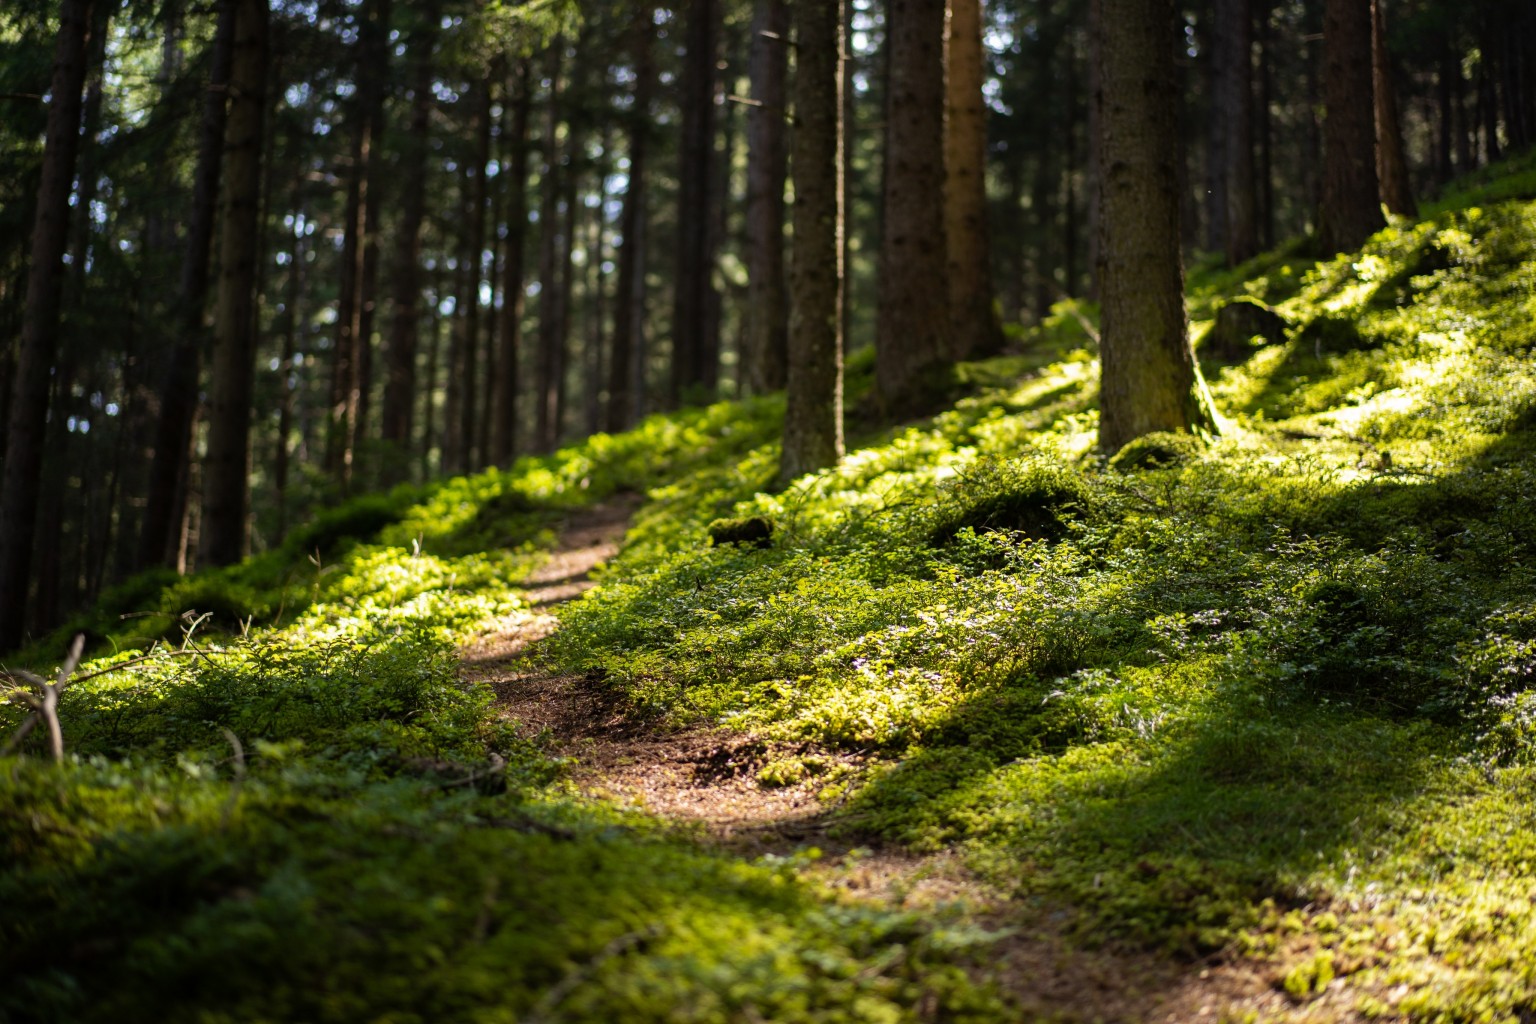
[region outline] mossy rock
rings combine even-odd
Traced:
[[[1224,361],[1239,361],[1247,358],[1256,346],[1280,344],[1285,341],[1290,323],[1272,307],[1255,298],[1244,296],[1232,299],[1217,308],[1214,324],[1201,345],[1201,356]]]
[[[1310,321],[1298,334],[1297,338],[1306,347],[1319,352],[1341,352],[1358,351],[1377,347],[1379,340],[1361,332],[1357,321],[1354,317],[1323,314]]]
[[[1193,460],[1203,451],[1204,443],[1197,437],[1188,433],[1166,432],[1155,432],[1135,439],[1123,446],[1109,461],[1110,468],[1122,472],[1175,467]]]
[[[1088,483],[1077,474],[1063,468],[1038,464],[1007,463],[981,466],[950,488],[949,501],[941,502],[938,520],[929,536],[930,546],[941,547],[953,541],[967,527],[978,533],[1003,531],[1054,542],[1065,536],[1068,523],[1097,507],[1097,497]]]
[[[766,518],[758,516],[737,519],[723,518],[712,521],[707,528],[712,545],[717,547],[727,544],[732,544],[760,548],[768,548],[772,546],[773,523]]]

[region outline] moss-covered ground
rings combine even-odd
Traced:
[[[51,763],[42,730],[0,764],[0,1020],[781,1021],[1010,1020],[1032,1008],[1070,1021],[1135,1015],[1066,987],[1044,1011],[1028,994],[1030,962],[1003,953],[1047,918],[1063,949],[1121,951],[1200,972],[1246,964],[1267,994],[1210,1003],[1214,1019],[1536,1020],[1536,165],[1521,163],[1470,182],[1415,223],[1395,223],[1359,252],[1319,263],[1282,249],[1241,269],[1191,275],[1191,314],[1200,340],[1230,297],[1252,295],[1285,318],[1286,334],[1202,362],[1225,428],[1209,446],[1155,437],[1109,460],[1094,451],[1095,370],[1082,309],[1064,307],[1016,340],[1022,354],[958,369],[954,407],[929,420],[863,435],[840,466],[771,494],[781,403],[767,399],[652,418],[637,430],[473,477],[351,502],[245,565],[180,581],[143,577],[15,663],[48,668],[77,629],[96,652],[60,702],[67,761]],[[811,785],[837,842],[956,863],[995,899],[909,907],[847,895],[799,856],[748,857],[700,844],[660,819],[583,794],[562,748],[511,721],[486,686],[463,678],[455,648],[533,615],[521,587],[571,513],[626,491],[644,495],[623,548],[530,656],[550,672],[582,674],[636,730],[731,729],[789,751],[757,769],[760,786]],[[0,734],[12,734],[27,710],[0,706]]]

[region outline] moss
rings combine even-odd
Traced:
[[[736,544],[748,547],[767,548],[772,547],[773,524],[768,518],[760,516],[716,519],[707,526],[707,532],[712,545],[717,546]]]
[[[1191,434],[1167,432],[1155,432],[1131,441],[1112,456],[1108,463],[1111,469],[1123,472],[1176,467],[1197,458],[1204,450],[1205,446],[1201,439]]]

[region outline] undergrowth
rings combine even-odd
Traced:
[[[403,489],[331,512],[275,550],[223,572],[137,579],[21,660],[43,668],[79,629],[104,653],[60,704],[70,760],[46,764],[41,736],[0,766],[0,962],[9,978],[0,1009],[16,1019],[130,1019],[151,1005],[171,1020],[996,1020],[1007,1012],[980,986],[990,933],[964,912],[912,914],[831,897],[784,864],[703,853],[640,817],[569,796],[549,752],[497,718],[486,690],[456,677],[453,644],[530,614],[517,588],[571,512],[624,491],[645,494],[624,547],[538,654],[559,671],[587,671],[635,721],[722,726],[769,738],[868,755],[818,777],[835,825],[851,837],[961,855],[972,870],[1021,901],[1069,908],[1078,942],[1275,958],[1297,1003],[1344,984],[1362,1014],[1430,1021],[1518,1021],[1536,1010],[1536,820],[1536,371],[1536,212],[1528,160],[1452,193],[1418,223],[1395,222],[1359,252],[1316,263],[1293,244],[1233,272],[1205,269],[1189,285],[1197,338],[1229,297],[1249,295],[1285,321],[1284,340],[1256,336],[1235,361],[1203,364],[1225,426],[1210,445],[1164,436],[1108,459],[1097,453],[1092,307],[1065,303],[1022,338],[1026,353],[957,369],[965,397],[929,421],[864,433],[840,465],[771,494],[781,402],[775,398],[651,418],[635,431],[423,490]],[[815,774],[783,762],[763,784]],[[749,540],[734,541],[720,523],[754,523]],[[6,706],[0,730],[13,731],[24,709]]]

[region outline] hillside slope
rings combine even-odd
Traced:
[[[1191,280],[1191,310],[1225,433],[1208,446],[1155,436],[1106,461],[1094,453],[1094,366],[1080,311],[1062,306],[1009,357],[959,369],[964,398],[934,419],[866,437],[839,467],[769,495],[781,403],[772,399],[680,413],[501,471],[359,501],[324,516],[279,552],[185,581],[141,578],[75,626],[120,652],[81,665],[59,706],[68,759],[53,765],[40,729],[0,763],[0,1019],[317,1020],[997,1020],[1042,1013],[1069,1020],[1129,1016],[1134,990],[1107,1011],[1086,988],[1042,997],[1030,963],[1002,953],[1040,929],[1075,947],[1136,952],[1192,977],[1216,964],[1246,964],[1261,990],[1211,993],[1230,1018],[1521,1020],[1536,1012],[1536,550],[1536,201],[1536,169],[1520,164],[1450,197],[1422,223],[1391,226],[1359,253],[1316,264],[1287,251]],[[581,793],[559,748],[507,716],[488,687],[463,679],[454,649],[535,615],[522,587],[573,512],[625,491],[645,494],[623,548],[532,654],[549,672],[580,673],[634,729],[724,728],[774,743],[756,784],[810,786],[838,840],[952,862],[994,897],[985,907],[861,899],[828,885],[813,851],[748,859],[704,846],[659,818]],[[1269,339],[1209,335],[1224,302],[1255,298],[1278,318]],[[769,521],[768,543],[709,543],[723,518]],[[15,733],[28,711],[0,705],[0,736]],[[65,636],[23,656],[44,668]]]

